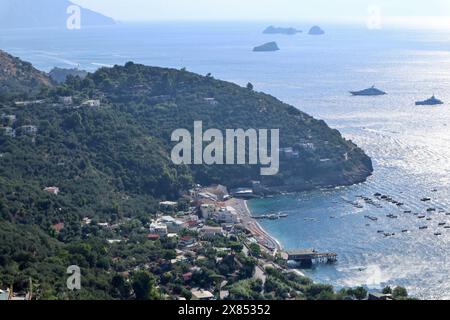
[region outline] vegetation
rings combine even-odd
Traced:
[[[29,63],[21,60],[10,55],[5,52],[0,50],[0,102],[8,100],[15,97],[26,97],[35,95],[40,92],[43,88],[52,87],[52,82],[46,74],[37,70]]]
[[[232,297],[272,298],[277,297],[326,298],[334,294],[331,287],[314,285],[305,279],[290,275],[271,274],[265,285],[252,280],[260,251],[255,246],[251,248],[252,258],[245,255],[238,239],[221,238],[203,245],[198,254],[204,256],[203,261],[188,257],[186,261],[175,263],[177,242],[171,239],[150,240],[146,238],[148,221],[158,213],[160,200],[179,200],[183,193],[195,183],[206,184],[221,183],[231,187],[249,184],[253,180],[260,179],[258,166],[174,166],[170,160],[171,134],[177,128],[192,129],[193,121],[202,120],[205,127],[222,129],[233,128],[281,128],[281,145],[299,147],[305,141],[314,143],[314,150],[302,153],[299,159],[282,161],[280,174],[262,180],[265,186],[299,189],[320,185],[346,184],[365,179],[372,169],[370,159],[351,142],[343,139],[339,132],[270,96],[226,82],[216,80],[210,75],[204,77],[185,71],[147,67],[132,63],[99,70],[83,79],[69,75],[65,84],[53,87],[47,77],[26,64],[7,56],[1,60],[12,64],[5,68],[16,73],[1,75],[0,114],[14,114],[17,120],[11,125],[17,132],[16,138],[0,134],[0,287],[14,286],[15,290],[27,290],[31,279],[36,297],[46,299],[157,299],[181,296],[190,298],[189,288],[195,287],[216,290],[225,279],[230,284]],[[72,293],[65,288],[66,268],[72,264],[82,267],[82,291]],[[33,103],[18,108],[13,101],[19,98],[44,99],[42,104]],[[18,129],[26,124],[39,127],[37,134],[24,134]],[[93,108],[81,105],[86,99],[101,99],[101,107]],[[61,96],[73,96],[73,105],[67,105],[58,101]],[[59,194],[51,194],[43,189],[54,186],[59,188]],[[190,203],[180,201],[180,210],[186,209]],[[191,279],[182,277],[192,269]],[[330,160],[326,166],[319,160],[325,158]],[[226,248],[228,253],[218,252],[216,248]],[[101,227],[101,223],[108,223],[109,227]],[[120,239],[118,243],[107,239]]]

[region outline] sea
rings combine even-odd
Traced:
[[[413,296],[423,299],[450,299],[450,229],[445,229],[443,223],[450,223],[450,166],[450,30],[428,30],[392,28],[369,30],[363,25],[321,25],[326,32],[324,36],[309,36],[306,32],[292,36],[262,34],[263,29],[271,24],[293,27],[306,31],[312,26],[308,23],[240,22],[213,23],[175,22],[139,24],[125,23],[107,27],[83,28],[79,30],[50,29],[32,30],[0,30],[0,48],[30,62],[39,69],[48,71],[55,67],[78,68],[90,71],[130,61],[155,66],[182,68],[201,74],[211,73],[214,77],[244,85],[251,81],[256,90],[268,93],[326,122],[362,148],[373,159],[374,173],[365,183],[329,190],[325,189],[249,201],[253,214],[288,213],[288,218],[260,223],[287,249],[312,248],[319,251],[338,253],[338,262],[334,265],[317,265],[311,270],[301,270],[318,282],[331,284],[338,288],[363,285],[372,290],[398,285],[405,286]],[[388,95],[377,97],[352,97],[348,91],[365,89],[374,85],[385,91]],[[252,52],[252,47],[276,40],[281,50],[277,52]],[[433,95],[448,103],[441,106],[415,106],[415,101],[429,98]],[[374,197],[376,192],[393,198],[391,202]],[[429,202],[420,201],[426,197],[431,198]],[[392,201],[403,203],[400,207]]]

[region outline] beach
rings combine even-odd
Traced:
[[[278,252],[283,250],[283,249],[279,241],[264,230],[260,224],[253,218],[251,213],[247,205],[247,200],[237,199],[234,198],[227,201],[227,206],[233,207],[237,212],[241,221],[243,226],[250,232],[260,245],[272,252],[274,256]]]

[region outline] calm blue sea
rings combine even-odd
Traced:
[[[267,92],[327,122],[332,127],[340,130],[346,138],[353,140],[373,158],[376,173],[364,184],[333,190],[310,192],[250,202],[250,207],[257,214],[272,212],[287,212],[290,216],[285,220],[263,222],[264,227],[287,248],[311,248],[339,253],[339,263],[334,266],[321,266],[306,272],[316,280],[342,287],[362,284],[375,289],[390,284],[404,285],[419,298],[450,298],[450,262],[447,258],[450,247],[450,229],[445,229],[438,224],[450,221],[444,212],[450,212],[450,106],[430,107],[415,107],[414,101],[429,98],[433,93],[450,104],[450,32],[422,30],[387,30],[371,31],[362,27],[324,26],[326,36],[316,37],[301,34],[294,36],[264,35],[260,32],[269,24],[248,23],[206,24],[180,23],[176,24],[125,24],[104,28],[86,28],[79,31],[43,30],[0,30],[0,48],[31,62],[40,69],[48,71],[55,66],[84,68],[91,71],[101,66],[121,64],[131,60],[149,65],[182,68],[202,74],[211,73],[216,77],[243,85],[251,81],[257,90]],[[372,197],[378,191],[406,204],[403,208],[384,202],[379,202],[382,208],[358,200],[357,196]],[[374,84],[388,92],[387,96],[371,98],[351,97],[347,91],[366,88]],[[277,41],[282,50],[272,53],[252,53],[252,47],[269,41]],[[307,30],[311,25],[297,23],[283,24]],[[352,201],[360,201],[362,208],[355,207],[342,198]],[[425,215],[432,220],[421,219],[407,210]],[[387,238],[377,231],[396,233]],[[430,203],[420,202],[423,197],[433,198]],[[398,215],[398,219],[386,218],[389,213]],[[377,222],[366,219],[366,215],[377,217]],[[426,213],[428,207],[437,208],[436,212]],[[420,231],[419,227],[427,225],[429,229]]]

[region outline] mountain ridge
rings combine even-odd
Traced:
[[[31,63],[25,62],[20,59],[0,50],[0,97],[19,95],[37,94],[43,87],[50,87],[54,84],[48,75],[34,68]]]

